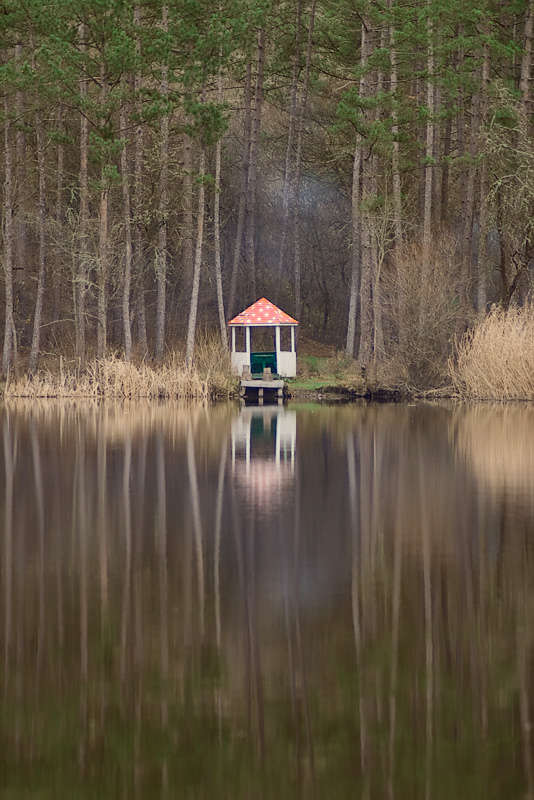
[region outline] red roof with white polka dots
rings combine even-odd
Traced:
[[[266,326],[289,325],[298,325],[297,321],[281,310],[265,298],[261,298],[230,321],[227,325],[240,326]]]

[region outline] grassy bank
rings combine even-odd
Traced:
[[[289,391],[293,397],[299,398],[311,395],[320,396],[354,398],[370,398],[381,396],[399,397],[411,395],[416,390],[408,387],[406,380],[402,377],[401,372],[394,364],[382,362],[373,364],[367,369],[362,369],[356,360],[347,358],[344,352],[319,355],[299,354],[298,363],[298,372],[296,378],[287,381]]]

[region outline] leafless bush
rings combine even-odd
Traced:
[[[384,295],[389,333],[389,358],[396,363],[406,382],[418,388],[436,387],[443,382],[447,374],[446,366],[452,339],[459,320],[466,311],[459,308],[458,275],[458,266],[454,243],[449,237],[439,237],[433,243],[427,254],[420,243],[408,243],[396,251],[391,268],[384,276]]]
[[[534,396],[534,303],[530,302],[521,307],[512,307],[507,310],[495,305],[489,313],[469,330],[457,344],[455,357],[450,359],[449,364],[450,373],[455,387],[460,395],[477,399],[511,400],[530,399]]]

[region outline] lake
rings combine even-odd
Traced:
[[[1,407],[3,488],[0,495],[0,793],[3,798],[226,798],[230,800],[363,797],[408,800],[415,798],[521,798],[533,796],[534,408],[528,405],[377,404],[196,407],[165,403],[100,403],[8,402]]]

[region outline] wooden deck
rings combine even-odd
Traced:
[[[284,380],[277,380],[249,379],[240,381],[240,396],[243,398],[248,397],[251,399],[257,399],[259,404],[262,404],[264,397],[277,397],[280,402],[283,398],[284,384]]]

